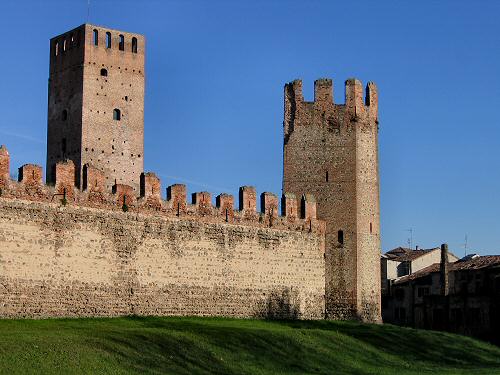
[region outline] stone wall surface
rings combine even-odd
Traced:
[[[0,197],[0,317],[16,318],[21,317],[40,318],[45,317],[143,315],[200,315],[246,317],[322,318],[324,313],[324,234],[316,230],[292,230],[268,227],[264,224],[226,223],[223,217],[205,221],[187,216],[172,216],[134,211],[125,212],[66,204],[24,200]],[[195,209],[188,204],[188,210]]]

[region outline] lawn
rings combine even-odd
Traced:
[[[500,348],[471,338],[445,333],[410,329],[387,325],[372,325],[349,322],[317,321],[269,321],[205,318],[149,318],[128,317],[104,319],[0,320],[0,374],[253,374],[489,374],[500,374]]]

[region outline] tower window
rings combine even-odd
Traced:
[[[59,52],[59,42],[56,42],[54,46],[54,55],[57,56],[58,56]]]
[[[121,119],[121,112],[120,110],[115,108],[113,111],[113,120],[120,121]]]
[[[62,141],[61,145],[61,149],[63,156],[66,154],[67,147],[66,138],[63,138]]]
[[[110,49],[111,47],[111,34],[110,32],[106,32],[106,48]]]
[[[106,69],[104,68],[102,68],[100,72],[100,75],[106,77],[108,76],[108,73]]]
[[[99,30],[95,29],[93,31],[93,42],[95,46],[98,46],[98,31]]]
[[[372,232],[372,224],[370,221],[370,235]]]
[[[67,41],[68,40],[64,39],[63,44],[63,51],[64,53],[67,49]]]
[[[326,182],[329,182],[329,172],[327,171],[326,170],[325,177]]]
[[[68,112],[65,108],[62,112],[61,116],[61,120],[64,121],[66,121],[68,117]]]
[[[338,243],[341,245],[345,244],[344,243],[344,235],[343,230],[339,230],[338,233]]]
[[[132,53],[137,53],[138,48],[137,43],[137,38],[133,37],[132,40]]]
[[[119,37],[119,49],[120,51],[124,51],[124,37],[125,36],[121,35]]]

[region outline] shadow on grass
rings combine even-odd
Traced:
[[[391,371],[404,366],[431,370],[447,367],[459,369],[500,368],[500,349],[465,337],[435,332],[420,331],[391,326],[368,325],[346,322],[312,321],[286,321],[256,322],[252,328],[252,321],[197,319],[127,318],[143,328],[126,331],[105,331],[96,343],[103,350],[119,357],[124,367],[142,373],[211,374],[273,374],[277,373],[294,374],[353,374],[398,373]]]

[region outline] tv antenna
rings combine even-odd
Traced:
[[[409,249],[413,249],[413,228],[410,228],[405,231],[409,232],[410,237],[407,240],[407,244],[408,242]]]

